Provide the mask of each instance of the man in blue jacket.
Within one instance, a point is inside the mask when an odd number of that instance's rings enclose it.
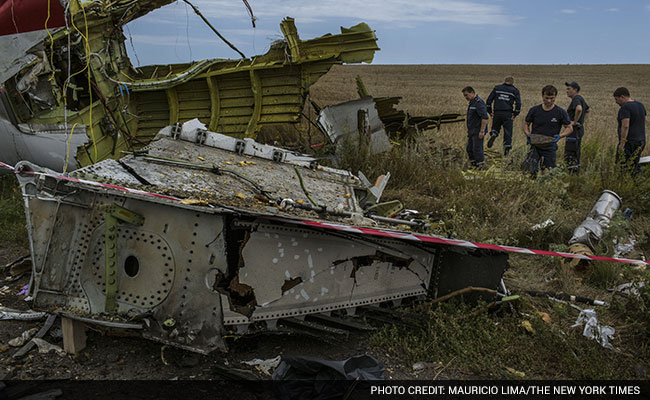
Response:
[[[491,148],[495,140],[498,136],[502,126],[504,133],[503,143],[504,149],[504,155],[508,154],[512,147],[513,120],[519,115],[521,108],[521,103],[520,92],[514,85],[514,77],[506,77],[503,84],[495,86],[487,99],[487,108],[488,112],[492,117],[492,128],[490,132],[490,138],[488,141],[488,148]]]
[[[580,85],[576,82],[565,82],[567,96],[571,99],[570,105],[567,109],[570,118],[573,131],[566,139],[564,157],[565,161],[570,172],[575,174],[579,172],[580,165],[581,145],[581,141],[584,134],[584,122],[586,114],[589,113],[589,106],[580,94]]]
[[[487,131],[488,115],[486,106],[483,100],[477,95],[472,87],[468,86],[462,89],[463,97],[468,101],[467,118],[466,118],[468,137],[466,150],[473,167],[480,167],[484,162],[483,140]]]
[[[647,113],[643,104],[630,98],[630,93],[628,89],[624,87],[615,89],[614,96],[615,101],[620,107],[617,119],[618,121],[618,132],[619,142],[617,154],[617,161],[621,162],[623,170],[631,172],[635,175],[641,172],[639,162],[641,154],[645,146],[646,139],[645,124],[646,126]],[[623,156],[622,159],[619,154]]]
[[[542,97],[543,103],[535,106],[530,109],[525,119],[524,132],[531,147],[528,160],[527,160],[530,173],[535,177],[538,171],[540,163],[543,169],[556,167],[556,162],[557,142],[563,137],[570,135],[573,130],[568,113],[560,107],[554,104],[557,94],[557,89],[551,85],[547,85],[542,90]]]

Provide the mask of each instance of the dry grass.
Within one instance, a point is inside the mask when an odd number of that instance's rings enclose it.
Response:
[[[461,94],[461,89],[466,86],[472,86],[482,98],[486,99],[493,86],[503,82],[504,77],[512,75],[522,95],[522,116],[515,121],[515,146],[523,146],[523,128],[525,113],[534,105],[541,103],[541,88],[548,83],[556,86],[559,92],[556,104],[566,109],[570,101],[566,96],[564,82],[577,81],[581,86],[581,93],[592,109],[585,126],[585,143],[595,142],[604,148],[615,146],[617,142],[616,134],[618,106],[613,100],[613,92],[617,87],[624,86],[630,90],[633,98],[650,107],[650,81],[644,78],[650,75],[650,65],[578,65],[537,66],[523,65],[506,66],[490,65],[416,65],[412,66],[366,65],[360,66],[336,66],[310,89],[312,98],[322,106],[357,98],[355,82],[355,75],[361,76],[369,92],[375,96],[402,96],[401,108],[407,110],[413,115],[439,114],[449,112],[465,113],[467,104]],[[464,124],[446,125],[437,136],[441,143],[462,146],[465,140]],[[649,145],[643,155],[650,155]]]

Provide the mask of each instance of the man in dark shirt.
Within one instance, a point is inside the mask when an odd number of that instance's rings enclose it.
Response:
[[[567,137],[565,147],[564,158],[570,173],[578,174],[580,166],[581,144],[581,140],[584,135],[584,122],[586,114],[589,112],[589,107],[583,97],[579,94],[580,90],[579,84],[575,82],[565,82],[566,92],[571,101],[567,111],[571,120],[571,124],[573,128],[573,132]]]
[[[563,137],[570,135],[573,130],[568,113],[560,107],[554,104],[557,94],[557,89],[551,85],[547,85],[542,90],[542,95],[543,103],[533,107],[529,110],[525,120],[524,131],[531,146],[527,161],[530,173],[535,177],[538,171],[540,162],[543,169],[556,167],[556,160],[557,142]]]
[[[467,118],[466,118],[468,137],[466,150],[473,167],[478,167],[484,163],[483,141],[484,137],[487,132],[488,115],[486,106],[483,100],[477,95],[472,87],[468,86],[462,89],[463,97],[468,101]]]
[[[619,142],[617,154],[617,161],[620,161],[623,169],[630,172],[635,175],[641,172],[639,162],[641,154],[645,146],[646,139],[645,128],[647,113],[643,104],[630,98],[630,93],[628,89],[624,87],[620,87],[614,91],[614,97],[615,101],[620,107],[617,119],[618,121],[618,134]],[[620,158],[621,152],[624,157]]]
[[[488,148],[491,148],[502,127],[504,132],[503,144],[504,148],[504,154],[507,155],[512,147],[512,142],[513,120],[520,114],[521,104],[520,92],[514,85],[514,77],[506,77],[503,84],[495,86],[487,99],[487,111],[492,117],[492,128],[490,132],[490,138],[488,141]]]

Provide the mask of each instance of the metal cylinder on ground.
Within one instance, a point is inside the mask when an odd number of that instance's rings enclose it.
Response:
[[[603,235],[604,229],[608,228],[615,213],[619,208],[622,200],[615,192],[608,190],[604,190],[602,194],[584,221],[575,229],[571,238],[568,243],[570,252],[578,254],[594,255],[595,247],[598,242],[602,239]],[[575,259],[562,264],[566,267],[569,266],[582,273],[586,272],[591,265],[591,261]]]

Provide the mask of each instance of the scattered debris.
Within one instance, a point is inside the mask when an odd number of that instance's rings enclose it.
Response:
[[[43,338],[53,325],[56,319],[56,315],[49,315],[44,324],[38,331],[34,336],[34,338]],[[32,340],[28,342],[12,356],[14,359],[18,359],[26,354],[36,345]]]
[[[535,224],[537,225],[532,226],[530,230],[533,231],[541,230],[548,227],[552,226],[555,224],[553,220],[549,218],[545,221],[541,223]]]
[[[570,327],[576,327],[584,325],[583,336],[596,340],[604,347],[613,350],[615,349],[610,343],[610,341],[613,337],[615,333],[615,329],[613,327],[600,325],[597,318],[596,311],[592,309],[585,309],[580,312],[575,324]]]
[[[20,311],[4,307],[0,307],[0,320],[17,320],[30,321],[39,320],[43,318],[47,315],[45,312],[25,311]]]
[[[551,299],[555,299],[564,301],[585,303],[586,304],[601,306],[609,306],[609,303],[604,301],[589,298],[561,293],[546,292],[540,291],[528,290],[524,292],[532,296],[541,297],[547,297]]]
[[[22,346],[27,342],[38,332],[38,328],[32,328],[23,332],[22,335],[13,339],[9,340],[8,344],[13,347],[18,347]]]
[[[326,107],[320,111],[317,122],[319,127],[336,147],[336,154],[341,155],[345,146],[351,146],[358,151],[362,151],[362,146],[367,147],[372,155],[389,150],[391,146],[382,122],[379,118],[375,104],[371,97],[364,98]]]
[[[523,378],[527,375],[524,372],[516,370],[510,367],[506,367],[506,370],[511,374],[518,377]]]
[[[430,116],[411,116],[408,112],[396,109],[402,97],[374,97],[373,100],[375,102],[378,114],[389,137],[393,140],[397,140],[412,139],[424,132],[429,130],[436,129],[440,130],[442,124],[464,122],[464,117],[460,114],[456,113],[452,113]],[[356,80],[358,93],[360,98],[370,96],[360,76],[357,75]]]
[[[549,314],[545,312],[538,311],[537,313],[545,323],[550,325],[552,322],[552,320]]]
[[[241,363],[251,366],[255,366],[257,370],[261,372],[265,375],[271,376],[271,371],[278,367],[281,360],[281,356],[277,356],[277,357],[270,359],[263,360],[259,359],[254,359],[247,361],[242,361]]]
[[[47,354],[53,351],[60,356],[65,356],[66,354],[64,350],[60,347],[49,343],[43,339],[34,337],[30,340],[35,343],[38,348],[39,353]]]
[[[28,296],[29,292],[29,284],[26,284],[21,290],[18,294],[18,296]]]
[[[415,362],[412,366],[412,370],[417,373],[421,372],[427,369],[437,369],[443,367],[442,363],[427,362],[423,361]]]
[[[521,322],[521,326],[528,332],[531,334],[535,334],[536,332],[532,326],[531,322],[527,320],[525,320]]]
[[[628,282],[620,285],[613,289],[609,289],[610,291],[614,291],[621,294],[634,296],[637,297],[640,295],[639,289],[645,287],[645,282]]]
[[[5,270],[8,269],[10,273],[13,277],[22,276],[23,274],[31,271],[32,263],[31,257],[28,253],[28,255],[23,256],[12,262],[7,264],[4,268]]]

